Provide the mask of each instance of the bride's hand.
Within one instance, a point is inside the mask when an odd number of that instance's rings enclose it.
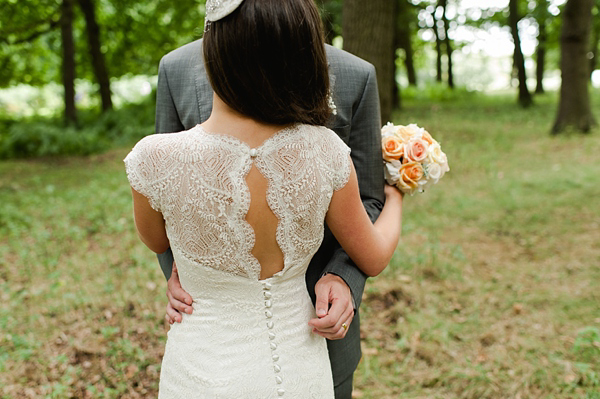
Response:
[[[402,201],[404,194],[397,187],[390,185],[386,183],[384,187],[384,192],[386,199],[386,201],[391,199],[392,200],[398,200]]]

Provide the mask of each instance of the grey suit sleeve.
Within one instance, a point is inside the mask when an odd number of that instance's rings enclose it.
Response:
[[[179,118],[170,90],[164,57],[159,64],[159,70],[157,87],[155,133],[167,133],[181,131],[185,129]],[[169,279],[172,271],[172,267],[174,259],[170,248],[162,254],[157,255],[160,266],[167,280]]]
[[[367,78],[362,97],[353,114],[351,125],[351,130],[348,144],[352,150],[351,155],[357,174],[362,202],[370,218],[374,222],[380,214],[384,200],[384,188],[383,165],[381,157],[381,126],[379,100],[375,69],[371,68]],[[323,272],[337,274],[346,282],[351,290],[356,308],[360,306],[361,301],[367,276],[358,268],[341,247],[338,245],[330,261],[325,268]]]

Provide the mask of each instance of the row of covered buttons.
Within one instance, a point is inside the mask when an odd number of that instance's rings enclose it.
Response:
[[[265,315],[267,319],[266,325],[269,330],[273,330],[274,324],[272,319],[273,315],[271,308],[272,308],[272,292],[270,291],[272,286],[269,282],[263,282],[263,293],[265,301]],[[274,370],[276,374],[280,373],[281,369],[280,365],[276,363],[279,361],[279,356],[276,351],[278,345],[274,342],[270,342],[270,346],[272,353],[272,357]],[[276,375],[275,378],[277,384],[283,384],[283,379],[280,375]],[[273,341],[276,337],[274,331],[269,331],[268,334],[270,340]],[[282,388],[278,388],[277,391],[278,396],[282,397],[285,393],[285,390]]]

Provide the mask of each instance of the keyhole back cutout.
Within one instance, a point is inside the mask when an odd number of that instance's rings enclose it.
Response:
[[[255,237],[255,243],[251,253],[256,258],[260,265],[260,280],[266,279],[283,270],[284,266],[284,255],[276,239],[276,233],[279,220],[268,205],[267,198],[268,181],[259,171],[253,163],[249,172],[246,177],[246,181],[250,195],[250,206],[246,216],[246,220],[253,229]]]

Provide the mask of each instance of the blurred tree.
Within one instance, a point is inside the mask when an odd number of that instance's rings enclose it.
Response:
[[[537,0],[536,6],[534,10],[533,14],[538,26],[538,34],[537,38],[538,42],[536,50],[536,86],[535,93],[539,94],[544,93],[543,81],[545,68],[546,56],[548,39],[547,22],[551,15],[548,9],[549,4],[548,0]]]
[[[450,88],[454,88],[453,58],[452,60],[453,46],[449,34],[450,26],[450,22],[447,16],[447,12],[448,0],[438,0],[434,2],[428,2],[420,1],[418,5],[428,16],[429,23],[429,28],[433,32],[435,40],[436,64],[436,82],[442,82],[444,78],[443,64],[444,54],[446,57],[446,76],[448,84]]]
[[[404,63],[407,73],[407,77],[409,85],[416,86],[417,82],[414,59],[413,40],[413,32],[416,30],[418,9],[407,0],[398,0],[398,13],[396,29],[396,42],[395,47],[404,50]]]
[[[64,99],[65,107],[64,114],[66,123],[76,124],[77,120],[75,102],[75,49],[73,35],[73,0],[62,0],[61,9],[61,17],[60,24],[61,28],[62,50],[62,77],[64,89]]]
[[[438,8],[441,8],[441,21],[443,25],[444,40],[444,44],[446,52],[447,60],[447,75],[448,85],[451,89],[454,88],[453,66],[452,61],[452,54],[453,50],[450,39],[449,34],[449,22],[447,16],[447,0],[438,0]]]
[[[520,19],[518,7],[519,7],[519,0],[509,0],[509,23],[514,45],[514,64],[517,69],[519,85],[518,103],[523,107],[529,107],[533,102],[531,95],[527,87],[524,55],[522,51],[518,28],[518,23]]]
[[[93,0],[78,0],[81,9],[84,15],[86,23],[86,28],[89,46],[89,50],[91,58],[94,74],[99,85],[103,112],[112,109],[112,102],[109,76],[106,65],[104,55],[101,48],[100,29],[96,17],[96,8]]]
[[[443,73],[442,68],[442,39],[440,33],[440,22],[437,17],[437,7],[432,8],[431,16],[433,21],[431,28],[434,34],[435,39],[436,59],[436,81],[441,83],[443,79],[442,77]]]
[[[589,52],[589,40],[592,22],[592,9],[594,0],[568,0],[563,12],[563,23],[561,35],[561,65],[562,79],[559,104],[556,119],[552,131],[553,135],[563,131],[568,127],[572,127],[582,132],[589,132],[596,122],[592,113],[589,92],[589,60],[587,56]]]
[[[392,110],[395,79],[395,63],[396,57],[395,38],[396,10],[397,2],[388,0],[371,0],[367,2],[363,0],[344,0],[343,15],[343,21],[344,49],[372,63],[376,68],[381,107],[382,122],[390,120]]]
[[[593,73],[596,69],[598,65],[597,61],[600,54],[600,0],[596,0],[592,10],[592,30],[590,50],[589,56],[590,60],[590,80]]]

